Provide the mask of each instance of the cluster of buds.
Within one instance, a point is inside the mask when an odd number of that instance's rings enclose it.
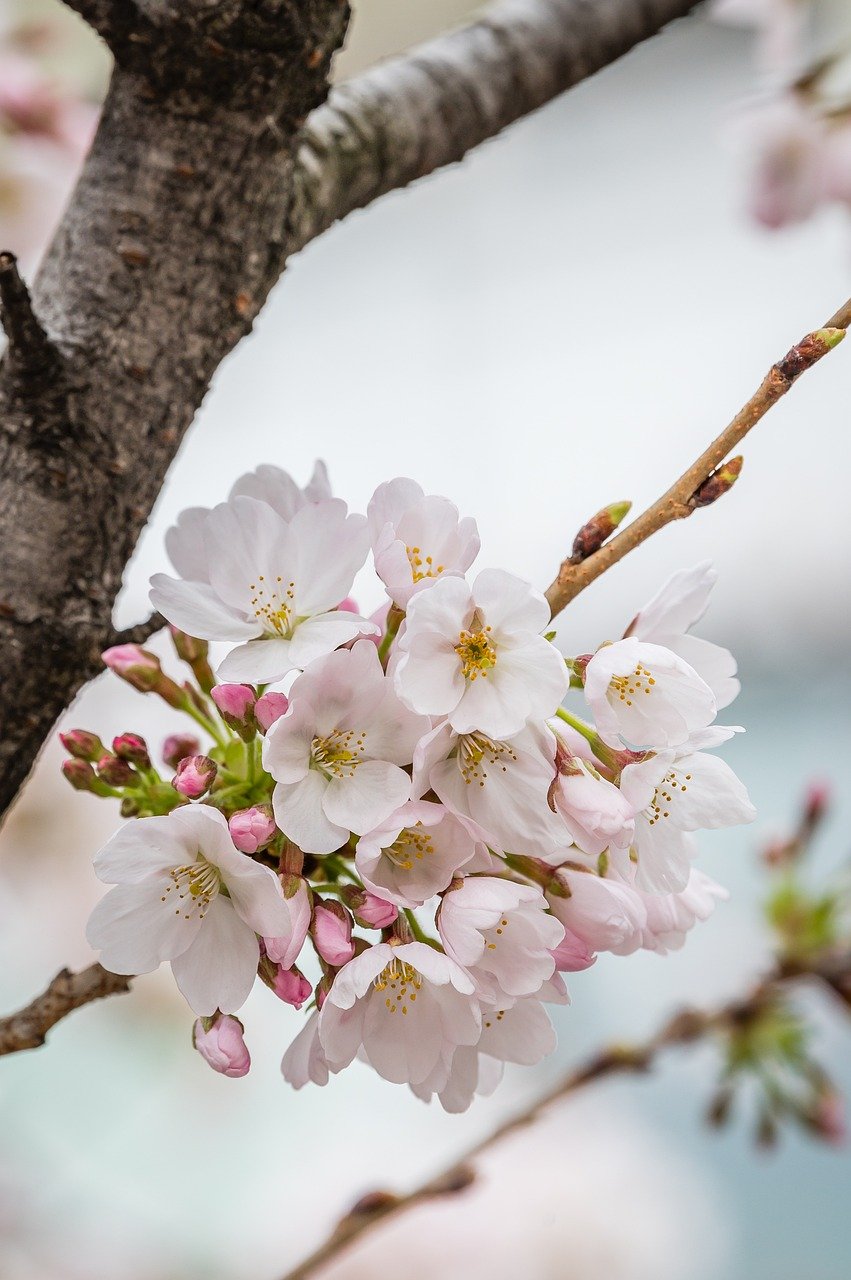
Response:
[[[731,654],[686,632],[704,612],[715,576],[707,564],[675,576],[615,640],[570,657],[556,648],[547,601],[530,584],[500,569],[466,577],[480,547],[475,521],[406,478],[380,485],[364,518],[332,497],[321,466],[304,491],[275,467],[263,467],[237,481],[227,503],[185,513],[166,541],[177,575],[153,578],[151,602],[169,622],[176,655],[193,673],[181,684],[149,650],[124,645],[103,655],[112,673],[193,721],[193,735],[171,734],[161,753],[173,776],[160,776],[141,738],[125,733],[107,754],[94,734],[67,733],[69,780],[117,798],[131,821],[96,856],[96,872],[112,889],[94,911],[87,932],[105,967],[120,973],[146,973],[166,960],[196,1016],[194,1043],[209,1064],[228,1075],[244,1075],[250,1064],[237,1014],[258,978],[284,1003],[310,1014],[282,1060],[284,1076],[295,1086],[326,1081],[360,1056],[385,1077],[454,1112],[494,1085],[506,1062],[535,1063],[556,1046],[547,1006],[568,1001],[563,974],[586,969],[600,952],[667,951],[682,945],[690,928],[710,915],[725,892],[693,864],[695,830],[749,821],[755,814],[740,780],[712,751],[739,730],[715,722],[739,690]],[[360,615],[348,592],[369,551],[386,600],[370,618]],[[574,556],[592,555],[627,512],[617,503],[586,524]],[[234,646],[213,672],[207,644],[218,639]],[[563,705],[571,690],[585,703],[584,717]]]

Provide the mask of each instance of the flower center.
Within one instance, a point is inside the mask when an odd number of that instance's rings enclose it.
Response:
[[[399,1011],[407,1016],[409,1006],[415,1002],[423,984],[423,980],[419,972],[406,962],[400,962],[395,956],[373,982],[374,989],[379,992],[387,992],[385,999],[385,1007],[387,1011],[394,1014]]]
[[[466,680],[475,681],[479,675],[486,677],[489,670],[496,664],[497,658],[496,650],[489,638],[492,628],[484,625],[480,615],[475,612],[469,629],[460,631],[458,642],[454,647],[461,663],[462,673]]]
[[[406,546],[406,553],[411,570],[413,582],[418,583],[427,578],[436,578],[444,572],[445,566],[441,564],[434,567],[432,555],[423,557],[421,548],[417,547]]]
[[[419,823],[414,827],[404,829],[390,847],[383,850],[384,855],[401,870],[408,871],[412,870],[416,863],[435,853],[431,834]]]
[[[325,737],[314,737],[311,755],[311,764],[329,777],[343,778],[353,776],[356,766],[362,762],[365,749],[365,740],[367,735],[365,730],[343,729],[338,728]]]
[[[671,769],[666,775],[655,791],[653,800],[645,812],[650,826],[654,825],[661,819],[669,818],[672,805],[676,796],[680,793],[688,791],[687,783],[691,781],[692,777],[691,773],[682,775],[675,769]]]
[[[203,920],[211,904],[222,888],[222,882],[219,870],[199,854],[196,862],[175,867],[168,873],[171,881],[161,898],[164,903],[169,899],[169,895],[174,891],[175,914],[189,920],[197,915]]]
[[[633,697],[640,693],[650,694],[656,681],[649,670],[640,663],[635,666],[634,672],[628,675],[614,676],[610,682],[610,691],[617,695],[619,700],[629,706],[633,705]]]
[[[251,602],[255,617],[262,627],[265,633],[275,637],[288,638],[292,635],[294,615],[295,583],[291,581],[285,585],[281,575],[277,576],[273,585],[263,575],[259,575],[257,581],[248,585],[252,593]]]
[[[510,743],[491,739],[479,731],[460,736],[458,742],[458,763],[463,779],[468,786],[476,782],[483,788],[488,775],[488,766],[494,767],[504,773],[507,772],[507,761],[517,761],[517,756]]]

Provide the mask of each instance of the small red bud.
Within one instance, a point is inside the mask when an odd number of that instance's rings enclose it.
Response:
[[[102,756],[106,749],[99,737],[95,734],[81,729],[74,729],[60,734],[60,741],[72,757],[85,761],[94,762]]]
[[[133,733],[125,733],[114,738],[112,746],[115,755],[141,769],[151,769],[151,762],[146,742],[141,736]]]

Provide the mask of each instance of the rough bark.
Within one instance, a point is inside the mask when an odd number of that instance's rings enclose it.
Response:
[[[349,11],[344,0],[72,0],[112,46],[116,67],[92,152],[33,291],[34,307],[54,348],[39,376],[21,377],[13,348],[0,366],[0,812],[13,801],[55,719],[97,667],[123,571],[179,445],[219,364],[249,330],[291,252],[350,210],[461,156],[470,148],[693,8],[691,0],[507,0],[492,15],[336,92],[332,102],[314,112],[302,142],[304,118],[325,99],[330,56],[342,41]],[[14,344],[12,314],[4,308],[4,322]]]

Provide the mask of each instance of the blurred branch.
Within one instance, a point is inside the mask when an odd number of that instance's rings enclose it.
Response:
[[[64,0],[65,5],[76,13],[105,40],[109,43],[117,23],[126,28],[140,17],[135,0]]]
[[[23,1009],[0,1020],[0,1056],[38,1047],[44,1043],[48,1032],[54,1025],[74,1010],[103,997],[128,991],[131,978],[107,972],[100,964],[96,963],[76,974],[64,969],[56,975],[44,992]]]
[[[448,1168],[403,1196],[378,1190],[363,1197],[339,1223],[333,1232],[306,1260],[285,1275],[282,1280],[307,1280],[371,1228],[422,1204],[465,1190],[475,1181],[474,1161],[506,1138],[532,1124],[553,1105],[590,1084],[616,1074],[630,1074],[648,1072],[664,1049],[689,1045],[719,1031],[738,1028],[758,1018],[789,982],[814,977],[839,994],[847,1006],[851,989],[851,951],[814,958],[811,963],[780,964],[744,999],[735,999],[714,1010],[689,1009],[677,1013],[646,1041],[635,1045],[614,1045],[596,1054],[562,1078],[523,1111],[504,1122]]]
[[[564,560],[555,579],[545,592],[553,618],[585,588],[653,534],[673,521],[686,518],[721,495],[732,485],[741,467],[741,459],[731,460],[729,483],[710,484],[719,480],[719,472],[728,455],[778,400],[783,397],[801,374],[816,363],[843,339],[851,319],[850,300],[823,328],[807,335],[771,368],[758,389],[720,435],[655,503],[591,555],[579,561],[572,555]]]
[[[326,103],[309,115],[297,159],[289,235],[293,252],[352,211],[464,157],[467,152],[614,61],[696,7],[696,0],[496,0],[471,24],[430,41],[403,56],[385,62],[333,90]]]
[[[166,626],[166,621],[161,614],[155,612],[141,622],[126,628],[112,630],[107,637],[103,647],[109,647],[127,644],[143,644],[147,640]]]
[[[30,388],[35,391],[45,376],[59,371],[60,356],[35,313],[29,291],[19,272],[16,256],[10,252],[0,252],[0,320],[7,337],[9,361],[19,381],[29,380],[36,385]]]

